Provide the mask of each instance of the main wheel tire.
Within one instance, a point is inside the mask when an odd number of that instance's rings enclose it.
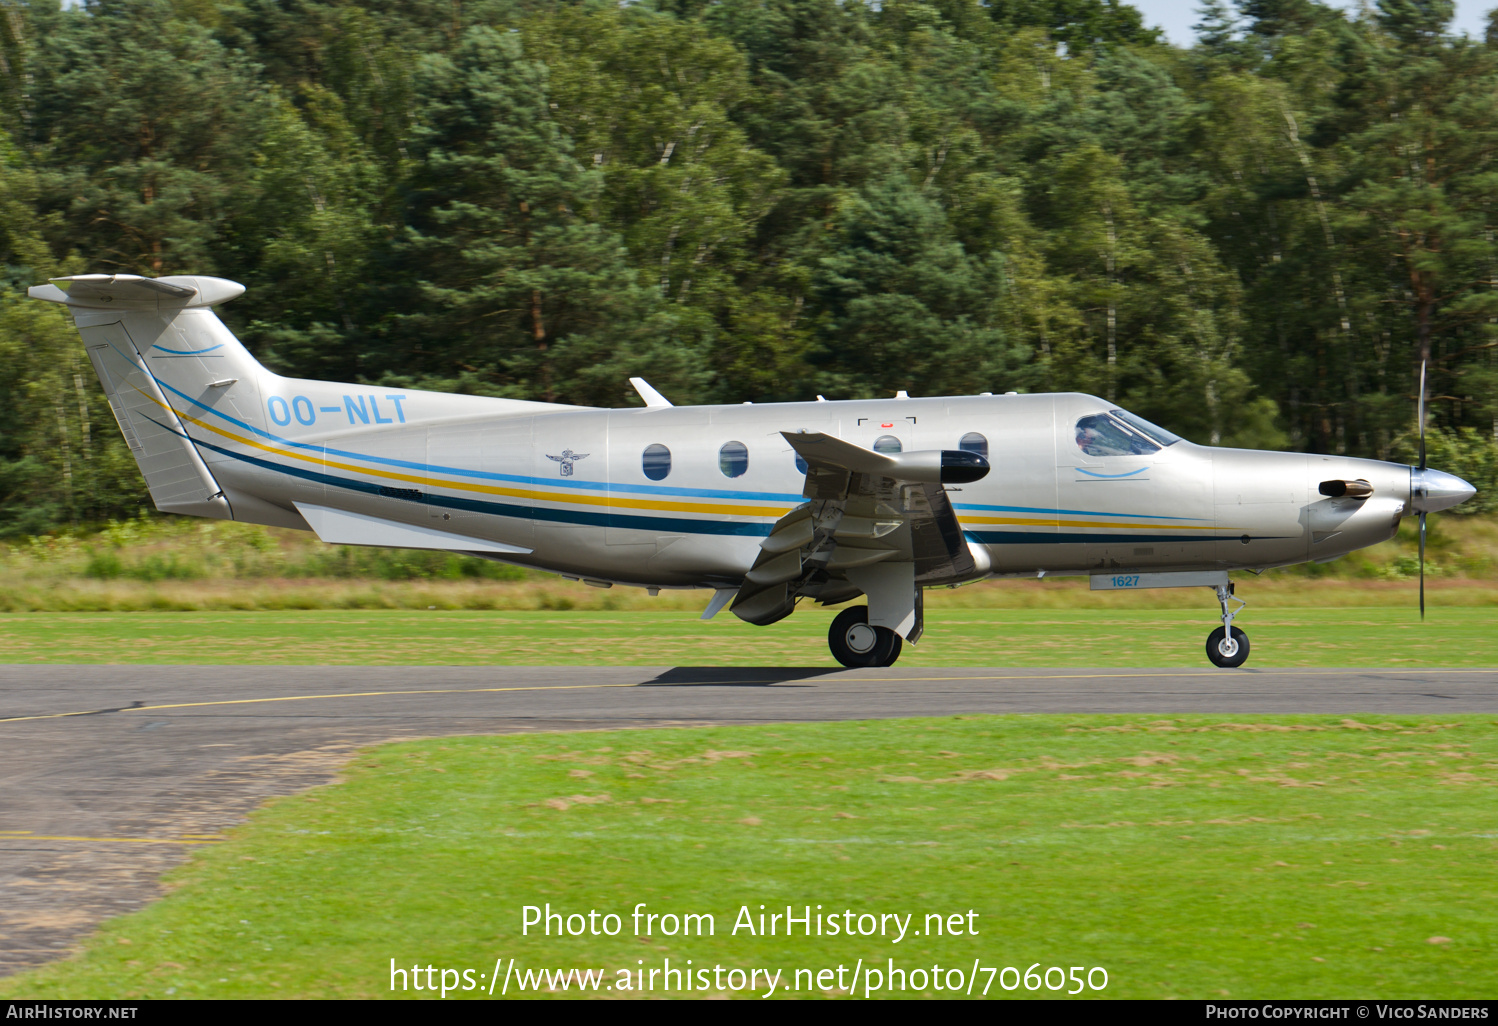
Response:
[[[868,624],[868,611],[866,606],[846,608],[836,616],[829,630],[829,647],[835,659],[844,666],[852,668],[891,666],[900,654],[902,642],[898,634],[886,628],[872,627]]]
[[[901,654],[903,646],[903,639],[895,632],[886,628],[876,628],[883,635],[887,635],[889,642],[889,647],[887,655],[877,665],[884,667],[892,666],[897,661]]]
[[[1219,627],[1209,634],[1206,645],[1206,653],[1210,661],[1218,667],[1233,668],[1240,666],[1247,660],[1250,648],[1248,639],[1245,633],[1236,627],[1232,627],[1232,637],[1229,643],[1227,634],[1223,627]]]

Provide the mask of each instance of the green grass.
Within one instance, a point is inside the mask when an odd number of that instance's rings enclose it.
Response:
[[[824,640],[832,612],[808,608],[769,628],[754,628],[725,613],[704,624],[690,610],[654,613],[623,611],[333,611],[152,613],[33,613],[0,615],[0,646],[8,663],[523,665],[724,665],[803,666],[833,665]],[[1216,624],[1213,604],[1192,610],[928,608],[926,637],[903,653],[901,666],[1063,666],[1134,667],[1203,666],[1205,636]],[[1498,666],[1498,607],[1438,607],[1423,624],[1410,608],[1267,608],[1247,613],[1238,622],[1250,635],[1253,667]]]
[[[1498,997],[1498,802],[1498,735],[1488,717],[1255,717],[1021,716],[470,738],[392,745],[362,753],[339,784],[276,802],[170,878],[172,894],[142,912],[109,922],[78,958],[0,982],[0,997],[386,997],[391,963],[488,972],[499,957],[524,967],[634,969],[683,964],[818,969],[856,963],[956,967],[1103,966],[1110,997]],[[977,936],[763,938],[730,933],[740,906],[907,914],[976,912]],[[714,937],[633,936],[627,917],[618,938],[521,936],[522,906],[549,904],[566,912],[707,912],[717,917]]]
[[[598,589],[555,575],[447,553],[324,545],[308,532],[169,516],[145,515],[137,519],[36,538],[0,542],[0,612],[69,612],[406,609],[660,611],[702,609],[709,597],[705,591],[667,590],[652,598],[640,587]],[[1257,606],[1414,606],[1418,562],[1413,520],[1405,520],[1398,538],[1331,562],[1280,569],[1262,575],[1235,574]],[[1432,604],[1498,607],[1498,517],[1437,517],[1430,521],[1426,570]],[[1205,604],[1200,589],[1168,590],[1142,594],[1090,593],[1080,578],[1005,580],[928,593],[933,606],[976,608],[1187,608]]]

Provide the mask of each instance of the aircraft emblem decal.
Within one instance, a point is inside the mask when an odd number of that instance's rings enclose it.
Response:
[[[574,475],[574,466],[576,461],[586,458],[591,454],[581,454],[575,453],[569,449],[564,449],[560,456],[546,454],[547,458],[560,463],[560,477],[570,477]]]

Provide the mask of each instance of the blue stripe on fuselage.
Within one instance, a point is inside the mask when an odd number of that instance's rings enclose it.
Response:
[[[749,492],[601,482],[496,473],[407,461],[332,448],[321,444],[297,442],[271,433],[230,416],[188,395],[157,379],[158,385],[197,407],[241,428],[269,440],[295,448],[383,465],[487,480],[565,488],[727,499],[800,502],[803,498],[800,494],[786,493]]]
[[[537,521],[706,535],[763,537],[769,534],[771,525],[751,522],[710,521],[684,518],[658,517],[546,508],[432,494],[425,494],[424,502],[431,506]],[[309,481],[373,495],[380,495],[380,484],[341,477],[303,468],[289,466],[233,452],[211,443],[196,441],[198,445],[242,462]]]
[[[178,390],[150,374],[158,386],[176,395],[202,410],[263,438],[301,450],[418,471],[554,488],[607,491],[629,494],[653,494],[669,496],[802,503],[805,497],[797,493],[754,492],[615,483],[494,473],[380,457],[309,443],[298,442],[276,435],[230,416]],[[1123,517],[1141,519],[1206,522],[1201,518],[1174,517],[1089,510],[1054,509],[982,504],[954,504],[955,510],[1023,513],[1045,515],[1077,515]],[[210,445],[216,451],[238,458],[235,452]],[[675,522],[666,518],[641,517],[636,519]]]

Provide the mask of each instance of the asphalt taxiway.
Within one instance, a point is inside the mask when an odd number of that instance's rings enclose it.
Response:
[[[1418,714],[1498,713],[1498,669],[1237,670],[925,669],[846,670],[761,668],[120,666],[0,666],[0,976],[61,957],[103,918],[135,909],[159,894],[158,876],[238,821],[263,800],[328,781],[354,748],[395,739],[452,735],[999,713]]]

